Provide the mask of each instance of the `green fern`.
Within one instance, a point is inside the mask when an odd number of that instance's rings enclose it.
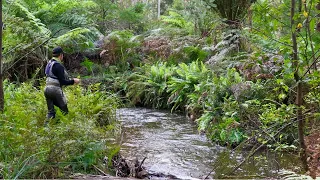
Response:
[[[15,1],[11,4],[10,3],[11,9],[11,10],[10,14],[14,13],[15,16],[20,17],[24,19],[24,21],[28,21],[34,30],[38,31],[39,34],[46,34],[48,33],[48,29],[46,27],[41,21],[41,20],[35,17],[26,7],[22,6],[19,2]]]
[[[244,18],[248,11],[249,6],[250,7],[252,0],[213,0],[215,1],[210,0],[206,0],[206,1],[210,7],[211,6],[216,12],[218,12],[221,17],[226,19],[229,20],[229,23],[233,23],[241,21]]]
[[[167,16],[161,16],[161,21],[169,25],[170,26],[179,28],[183,29],[187,29],[190,34],[193,30],[192,27],[193,27],[192,23],[187,21],[182,15],[178,13],[173,11],[169,11],[169,15]]]
[[[196,121],[198,125],[198,130],[201,132],[205,132],[209,126],[209,124],[213,119],[215,115],[216,114],[210,113],[212,112],[206,112],[208,113],[204,113],[201,117],[196,120]]]
[[[3,56],[5,64],[4,67],[4,71],[7,71],[12,65],[14,63],[19,60],[29,59],[37,60],[37,58],[40,62],[46,58],[46,55],[43,50],[45,49],[45,42],[50,38],[51,32],[49,29],[47,29],[40,19],[36,18],[28,9],[19,3],[21,1],[14,1],[9,3],[8,4],[9,8],[4,8],[4,16],[6,27],[3,32],[3,45],[4,49],[3,51],[4,55]]]
[[[47,25],[47,26],[53,33],[54,37],[58,37],[71,30],[79,27],[86,28],[94,30],[95,25],[92,18],[87,14],[90,13],[86,10],[96,7],[96,3],[92,1],[82,1],[66,0],[62,0],[55,3],[44,2],[38,3],[38,8],[36,12],[35,11],[35,16],[42,20],[43,23]],[[31,2],[27,3],[30,4]]]
[[[184,63],[179,64],[179,68],[177,68],[176,73],[177,73],[177,77],[173,77],[169,80],[168,85],[169,83],[167,92],[171,95],[168,101],[169,104],[173,104],[173,108],[170,110],[174,110],[180,107],[180,108],[185,107],[183,106],[187,104],[188,100],[188,97],[187,99],[188,94],[194,92],[197,85],[201,83],[201,82],[209,77],[208,74],[210,72],[205,66],[202,62],[195,61],[188,65]]]
[[[142,74],[135,73],[129,78],[130,80],[127,96],[135,102],[141,101],[145,106],[156,108],[168,108],[167,101],[169,95],[167,92],[168,82],[174,72],[174,67],[169,66],[165,63],[158,63],[151,66],[145,65],[143,72],[146,75],[140,75]]]
[[[5,179],[22,178],[36,178],[41,179],[50,177],[53,178],[67,178],[71,171],[76,172],[87,171],[87,173],[93,173],[91,167],[94,165],[103,167],[101,159],[108,154],[113,153],[110,145],[106,143],[106,139],[117,136],[116,109],[119,105],[119,99],[112,95],[108,95],[95,90],[96,85],[89,86],[86,90],[78,86],[68,87],[64,90],[68,98],[69,114],[64,117],[59,110],[55,119],[60,119],[60,124],[55,124],[51,120],[47,127],[43,127],[47,111],[42,87],[39,91],[30,84],[25,84],[17,85],[4,81],[5,109],[0,115],[0,176]],[[110,121],[104,127],[98,126],[98,122],[107,118]],[[100,106],[100,109],[95,108]]]
[[[76,28],[72,30],[63,35],[60,36],[54,39],[52,39],[52,42],[61,46],[65,49],[66,52],[71,53],[76,52],[80,52],[85,50],[89,48],[94,48],[93,40],[94,38],[94,34],[90,29],[82,28]]]

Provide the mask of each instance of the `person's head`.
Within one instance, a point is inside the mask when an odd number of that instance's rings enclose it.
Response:
[[[62,48],[58,46],[59,47],[55,47],[52,52],[52,56],[55,57],[59,58],[61,61],[63,58],[63,52]]]

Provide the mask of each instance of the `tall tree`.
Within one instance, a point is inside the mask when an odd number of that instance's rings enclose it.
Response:
[[[291,0],[291,17],[290,15],[291,21],[291,27],[292,35],[291,33],[292,41],[292,48],[293,52],[292,61],[293,67],[295,71],[294,75],[297,86],[296,105],[298,106],[297,112],[298,130],[298,132],[300,145],[301,155],[301,159],[303,163],[305,170],[307,170],[307,165],[306,146],[304,140],[304,120],[302,110],[303,101],[302,82],[298,72],[299,66],[298,46],[297,42],[296,27],[294,18],[295,16],[295,12],[296,0]]]
[[[3,27],[2,18],[2,0],[0,0],[0,26],[1,24],[0,33],[0,111],[3,111],[4,109],[4,98],[3,83],[3,79],[2,62],[2,31]]]
[[[157,13],[157,18],[160,19],[160,12],[161,8],[160,10],[161,3],[161,0],[158,0]]]

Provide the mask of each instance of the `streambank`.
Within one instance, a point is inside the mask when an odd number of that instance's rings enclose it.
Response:
[[[122,137],[118,143],[121,144],[120,154],[130,161],[146,158],[144,165],[148,172],[174,176],[180,179],[201,179],[205,177],[210,173],[209,177],[213,178],[220,177],[229,172],[248,155],[249,152],[242,151],[236,152],[213,143],[204,136],[199,134],[195,123],[178,114],[173,114],[167,111],[154,110],[143,108],[124,108],[117,111],[118,118],[121,122],[122,130]],[[300,171],[301,167],[298,155],[283,153],[279,154],[266,150],[258,153],[251,158],[232,175],[233,178],[279,178],[281,170],[285,169],[289,170]]]

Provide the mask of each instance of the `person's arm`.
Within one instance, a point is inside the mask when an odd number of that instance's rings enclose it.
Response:
[[[59,81],[61,86],[63,85],[67,85],[66,86],[75,84],[75,81],[73,79],[71,80],[65,78],[64,73],[64,67],[59,63],[55,63],[52,68],[52,73],[57,77]]]

